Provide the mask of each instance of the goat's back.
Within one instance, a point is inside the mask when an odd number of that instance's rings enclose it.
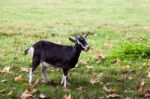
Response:
[[[44,40],[40,41],[36,43],[33,45],[34,51],[34,55],[36,55],[40,57],[40,61],[43,61],[53,65],[57,65],[60,66],[65,65],[69,65],[71,64],[75,54],[74,55],[75,49],[74,50],[73,46],[61,45],[53,43],[48,41],[42,41]]]

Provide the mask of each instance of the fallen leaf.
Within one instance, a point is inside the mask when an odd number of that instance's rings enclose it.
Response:
[[[141,87],[144,86],[145,82],[144,79],[141,79],[140,84]]]
[[[112,89],[110,89],[112,88],[108,89],[105,84],[103,87],[103,90],[107,92],[111,92]]]
[[[103,62],[104,61],[106,57],[102,54],[101,53],[98,57],[99,62]]]
[[[12,95],[13,91],[14,90],[6,88],[1,90],[0,89],[0,93],[2,93],[6,95]]]
[[[39,97],[39,98],[44,99],[46,98],[46,94],[45,96],[42,92]]]
[[[101,72],[102,73],[99,73],[95,76],[100,79],[102,78],[104,74]]]
[[[27,68],[21,68],[21,72],[25,72],[28,73],[29,71],[29,69]]]
[[[111,89],[111,93],[116,93],[117,91],[117,89],[115,87]]]
[[[77,88],[78,91],[82,91],[83,87],[78,87],[80,88]]]
[[[125,97],[125,99],[132,99],[129,97]]]
[[[8,81],[5,79],[0,81],[3,83]]]
[[[39,77],[33,84],[33,86],[35,86],[39,84],[40,80]]]
[[[93,58],[97,60],[97,63],[102,62],[106,59],[104,55],[102,54],[94,53]]]
[[[121,96],[122,95],[120,95],[116,93],[113,93],[109,95],[108,94],[107,98],[117,98]]]
[[[128,79],[131,80],[134,78],[130,76],[129,75]]]
[[[141,78],[140,83],[138,91],[139,93],[144,91],[144,87],[145,83],[144,79],[142,79]]]
[[[14,90],[10,90],[8,93],[8,95],[12,95],[13,91]]]
[[[80,96],[80,99],[85,99],[85,97],[84,96]]]
[[[114,59],[112,63],[117,64],[121,63],[120,62],[120,60],[121,59],[118,58]]]
[[[5,88],[5,89],[0,90],[0,93],[3,93],[7,91],[8,89]]]
[[[146,99],[150,99],[150,89],[145,89],[145,93],[144,91],[145,97]]]
[[[2,73],[6,73],[6,74],[10,73],[10,67],[8,65],[6,68],[5,66],[1,72]]]
[[[91,84],[95,84],[99,82],[99,79],[95,77],[92,77],[90,81]]]
[[[86,61],[81,61],[82,64],[87,65],[88,65],[88,62]]]
[[[150,72],[147,72],[149,73],[145,76],[148,78],[150,78]]]
[[[32,92],[32,91],[26,89],[21,95],[21,99],[28,99],[33,97]]]
[[[71,96],[71,95],[66,96],[68,95],[66,95],[62,98],[65,99],[73,99]]]
[[[93,69],[94,67],[90,65],[86,65],[87,69]]]
[[[13,79],[17,82],[22,82],[22,76],[21,75],[16,77]]]

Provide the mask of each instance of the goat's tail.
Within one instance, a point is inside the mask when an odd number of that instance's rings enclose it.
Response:
[[[33,57],[34,52],[34,49],[35,48],[31,47],[29,48],[24,51],[24,55],[31,54]]]

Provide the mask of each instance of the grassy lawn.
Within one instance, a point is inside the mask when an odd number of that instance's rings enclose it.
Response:
[[[60,0],[0,0],[0,72],[0,98],[13,99],[18,99],[26,89],[37,90],[33,93],[33,97],[36,98],[42,93],[45,95],[49,96],[53,99],[62,99],[65,95],[67,96],[71,95],[73,99],[103,99],[108,98],[115,94],[120,95],[119,99],[129,98],[133,99],[150,97],[150,59],[150,1],[148,0],[64,0],[66,1]],[[60,84],[62,74],[62,70],[54,68],[51,68],[47,70],[48,77],[56,83],[56,86],[48,85],[42,82],[42,79],[40,73],[40,65],[36,70],[34,78],[34,82],[37,82],[34,87],[28,86],[28,72],[22,72],[20,68],[30,68],[31,62],[31,56],[24,56],[24,50],[29,47],[37,41],[42,40],[48,40],[57,43],[67,45],[73,45],[68,39],[68,37],[75,35],[83,34],[88,31],[90,34],[87,40],[91,48],[89,52],[82,52],[78,63],[74,69],[69,72],[69,79],[70,85],[68,89],[64,89]],[[3,72],[4,67],[10,67],[10,72],[8,73]],[[14,78],[21,75],[21,81],[15,81]],[[63,98],[67,99],[71,98]]]

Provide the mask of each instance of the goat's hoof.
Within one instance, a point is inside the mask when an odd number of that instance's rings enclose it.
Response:
[[[70,88],[71,84],[68,82],[67,81],[66,86],[62,86],[65,88]]]
[[[30,83],[28,83],[27,86],[31,87],[34,86]]]

